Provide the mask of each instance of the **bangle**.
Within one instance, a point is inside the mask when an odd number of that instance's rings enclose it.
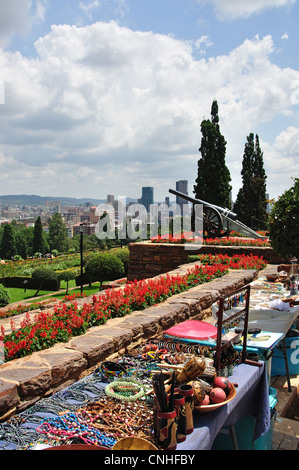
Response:
[[[144,395],[144,390],[143,386],[133,379],[128,380],[124,378],[115,380],[109,384],[105,387],[105,391],[106,395],[110,397],[119,399],[123,401],[132,401],[136,400],[140,398]]]

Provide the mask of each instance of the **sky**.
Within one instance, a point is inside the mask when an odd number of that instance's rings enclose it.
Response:
[[[143,186],[154,186],[154,202],[162,202],[177,180],[188,180],[189,195],[193,196],[201,138],[200,126],[203,119],[209,119],[213,99],[218,101],[220,130],[226,141],[226,164],[231,174],[234,200],[242,184],[241,174],[244,146],[250,133],[258,134],[264,160],[269,198],[276,199],[294,184],[294,178],[299,176],[299,87],[298,38],[299,0],[126,0],[0,0],[0,195],[24,194],[46,196],[104,199],[109,193],[118,197],[140,198]]]

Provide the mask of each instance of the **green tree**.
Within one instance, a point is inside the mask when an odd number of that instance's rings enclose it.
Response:
[[[218,111],[218,103],[214,99],[211,109],[211,120],[202,120],[201,127],[202,138],[199,150],[201,157],[198,161],[198,172],[194,187],[195,198],[203,200],[209,203],[229,208],[231,207],[230,194],[232,188],[230,184],[231,179],[229,170],[226,165],[225,161],[226,155],[226,142],[220,131]]]
[[[35,269],[32,273],[32,279],[37,282],[38,288],[37,286],[37,291],[34,296],[36,296],[42,288],[47,287],[47,283],[53,281],[57,281],[58,277],[55,271],[49,268],[45,267],[40,267]]]
[[[234,212],[238,214],[238,219],[246,225],[256,230],[261,229],[265,229],[266,227],[268,217],[266,209],[267,204],[266,197],[266,175],[263,163],[263,154],[260,147],[258,135],[254,136],[252,132],[247,138],[244,150],[241,175],[242,175],[242,186],[239,191],[234,206]]]
[[[46,239],[45,234],[43,230],[43,225],[40,217],[39,215],[35,222],[34,228],[33,243],[33,253],[40,252],[44,254],[49,251],[49,247],[47,242]]]
[[[95,280],[100,282],[100,290],[104,281],[112,281],[124,276],[124,266],[121,260],[115,255],[107,253],[103,253],[96,255],[87,261],[85,268],[85,271],[91,281]]]
[[[73,269],[67,269],[58,273],[57,274],[59,280],[64,281],[67,283],[66,292],[66,296],[68,293],[69,285],[69,281],[74,280],[78,274],[78,271]]]
[[[0,307],[4,307],[10,303],[11,299],[11,297],[8,290],[1,284],[0,285]]]
[[[269,217],[269,234],[272,247],[277,254],[281,255],[287,259],[294,257],[299,258],[299,240],[298,236],[299,230],[299,179],[296,178],[293,186],[288,190],[283,193],[283,194],[274,205]]]
[[[126,247],[118,249],[113,253],[122,261],[122,262],[124,266],[124,273],[126,277],[128,273],[129,263],[129,255],[130,253],[128,248]]]
[[[1,257],[6,259],[10,259],[15,255],[17,254],[15,235],[13,227],[11,224],[5,224],[1,243],[0,251],[0,255]]]
[[[60,252],[67,251],[68,247],[68,240],[66,231],[66,227],[63,221],[61,214],[55,213],[49,222],[49,240],[51,240],[51,248],[56,249]]]

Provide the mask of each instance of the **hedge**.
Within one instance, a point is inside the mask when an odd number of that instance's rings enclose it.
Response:
[[[0,283],[4,285],[7,288],[23,288],[37,290],[39,287],[39,283],[37,282],[29,276],[14,276],[10,277],[5,277],[0,279]],[[60,288],[60,280],[50,280],[45,282],[43,286],[43,290],[54,291],[58,291]]]

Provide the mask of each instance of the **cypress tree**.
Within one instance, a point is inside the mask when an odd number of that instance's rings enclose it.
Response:
[[[239,191],[234,206],[234,212],[238,214],[238,219],[246,225],[256,230],[266,228],[267,220],[267,213],[266,208],[267,204],[266,199],[266,175],[263,164],[263,154],[260,147],[258,135],[254,136],[252,132],[247,138],[244,150],[241,175],[242,175],[242,186]]]
[[[0,252],[1,258],[10,259],[17,254],[15,238],[15,235],[12,224],[5,224],[1,243]]]
[[[45,235],[43,231],[43,227],[42,222],[40,217],[39,215],[35,222],[34,228],[33,243],[33,253],[40,252],[44,254],[47,251],[48,245],[45,238]]]
[[[232,188],[230,184],[231,179],[230,174],[225,162],[226,152],[226,142],[220,131],[218,111],[218,103],[214,99],[211,109],[211,120],[202,120],[201,127],[202,138],[199,150],[201,157],[198,161],[198,172],[194,187],[194,191],[195,197],[209,203],[229,208],[231,207],[230,196],[230,192]]]

